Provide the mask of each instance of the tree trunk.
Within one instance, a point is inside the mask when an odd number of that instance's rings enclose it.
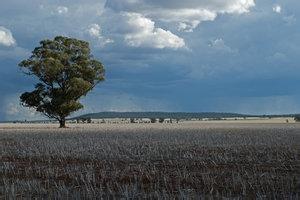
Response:
[[[66,122],[65,118],[63,118],[59,120],[60,128],[66,128]]]

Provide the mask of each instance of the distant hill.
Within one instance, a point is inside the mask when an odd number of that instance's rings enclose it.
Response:
[[[246,115],[234,113],[227,113],[207,112],[192,113],[188,112],[100,112],[98,113],[93,113],[82,115],[74,118],[72,119],[77,119],[90,118],[95,119],[116,118],[163,118],[182,119],[203,118],[222,118],[243,117],[247,117],[251,115]]]
[[[209,118],[214,119],[227,118],[250,117],[268,117],[272,118],[281,117],[294,117],[298,116],[300,119],[300,114],[293,114],[271,115],[254,115],[244,114],[232,113],[210,112],[194,112],[196,113],[190,112],[100,112],[98,113],[93,113],[82,115],[77,117],[69,118],[69,120],[84,119],[96,119],[119,118],[163,118],[182,119]],[[25,123],[23,122],[34,123],[54,122],[57,120],[49,119],[44,119],[46,120],[40,119],[42,120],[34,120],[24,121],[20,120],[0,121],[0,123]]]

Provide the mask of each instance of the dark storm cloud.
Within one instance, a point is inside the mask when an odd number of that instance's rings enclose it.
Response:
[[[0,28],[10,31],[15,42],[0,43],[0,88],[1,98],[0,119],[11,119],[17,115],[9,115],[19,110],[7,102],[16,102],[20,93],[32,88],[33,80],[23,75],[17,66],[42,39],[51,38],[57,35],[65,35],[85,39],[91,43],[94,56],[105,64],[107,72],[107,81],[89,95],[84,101],[88,103],[87,109],[81,112],[96,110],[160,110],[189,111],[227,111],[257,113],[266,112],[300,112],[300,104],[296,99],[299,95],[299,57],[300,47],[299,2],[290,0],[284,1],[257,1],[254,7],[251,1],[171,1],[140,1],[136,0],[120,1],[82,0],[70,1],[40,1],[36,0],[22,1],[13,0],[0,3]],[[280,12],[273,12],[274,5],[280,6]],[[2,39],[8,42],[6,34]],[[113,101],[109,99],[122,99]]]

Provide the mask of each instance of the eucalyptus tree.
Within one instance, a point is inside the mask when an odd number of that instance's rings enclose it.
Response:
[[[97,84],[104,80],[104,76],[105,72],[103,64],[92,56],[88,42],[72,38],[60,36],[58,36],[51,40],[47,39],[40,42],[40,45],[33,50],[31,56],[27,59],[19,63],[19,65],[25,74],[36,77],[37,78],[37,82],[33,91],[23,93],[20,97],[21,104],[26,107],[30,107],[50,118],[58,120],[61,128],[67,127],[65,126],[66,119],[70,114],[83,108],[83,106],[79,101],[81,97],[86,96],[88,92],[92,90]]]

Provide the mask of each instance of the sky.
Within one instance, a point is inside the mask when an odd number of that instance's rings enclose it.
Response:
[[[33,90],[35,80],[31,77],[24,75],[18,67],[19,62],[29,57],[32,50],[44,39],[53,39],[57,34],[89,41],[94,56],[104,64],[106,71],[106,81],[100,84],[81,101],[86,107],[76,114],[105,111],[163,111],[186,112],[232,112],[250,114],[271,114],[300,113],[300,1],[296,0],[184,0],[50,0],[12,0],[0,2],[0,120],[33,119],[41,117],[32,110],[20,106],[19,97],[22,92]]]

